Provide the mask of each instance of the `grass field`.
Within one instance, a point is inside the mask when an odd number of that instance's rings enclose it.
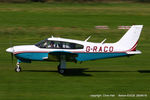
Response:
[[[0,71],[0,100],[61,100],[81,100],[86,99],[84,100],[98,99],[98,97],[90,97],[90,95],[102,94],[115,94],[115,97],[99,97],[99,99],[114,100],[133,100],[137,99],[148,100],[150,99],[150,52],[150,4],[130,3],[103,3],[99,4],[93,3],[82,4],[74,3],[76,4],[66,3],[53,3],[49,4],[43,3],[10,4],[4,3],[0,3]],[[117,27],[119,25],[132,25],[134,24],[141,24],[145,26],[142,32],[138,47],[137,49],[141,50],[143,54],[126,58],[128,57],[121,58],[109,59],[85,62],[81,64],[67,63],[67,67],[70,69],[70,73],[63,75],[58,74],[56,67],[59,63],[49,62],[34,62],[30,64],[21,63],[21,66],[24,72],[18,73],[14,72],[16,60],[15,58],[14,63],[12,68],[11,58],[10,54],[6,53],[5,50],[6,48],[10,47],[10,43],[14,43],[11,45],[16,45],[33,44],[52,35],[58,37],[69,38],[74,39],[85,40],[90,34],[93,37],[88,41],[97,42],[101,42],[105,38],[107,38],[106,42],[116,42],[127,30],[118,30]],[[119,94],[146,94],[148,97],[118,97]],[[107,30],[100,30],[93,28],[97,25],[107,25],[111,28]]]

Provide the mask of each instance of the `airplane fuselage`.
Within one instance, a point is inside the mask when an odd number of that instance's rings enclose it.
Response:
[[[84,41],[82,45],[85,47],[82,49],[58,49],[52,48],[54,49],[48,48],[40,48],[34,45],[30,45],[16,46],[13,47],[14,51],[14,55],[15,55],[17,59],[19,59],[23,61],[25,60],[30,61],[42,61],[46,60],[43,58],[48,58],[49,53],[52,52],[57,52],[55,51],[59,52],[59,51],[74,53],[78,55],[76,58],[77,61],[84,61],[100,59],[116,57],[121,56],[125,56],[129,55],[125,52],[127,51],[120,51],[118,50],[117,52],[117,47],[114,46],[114,44],[109,44],[105,43],[107,44],[93,43],[86,43],[88,42],[84,43]],[[80,43],[81,45],[81,42]]]

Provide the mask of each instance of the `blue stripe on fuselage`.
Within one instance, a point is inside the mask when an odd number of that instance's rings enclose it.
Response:
[[[99,59],[110,58],[122,56],[127,56],[127,54],[125,53],[75,53],[78,54],[78,58],[77,56],[76,59],[77,61],[81,61],[94,60]],[[33,52],[29,53],[30,52],[26,53],[21,53],[14,55],[19,59],[24,59],[36,61],[43,61],[43,60],[44,57],[48,57],[48,53],[41,53]]]
[[[48,53],[43,53],[39,52],[41,53],[35,52],[30,52],[32,53],[26,52],[28,53],[20,53],[15,55],[18,59],[21,58],[19,59],[24,59],[36,61],[42,61],[43,59],[43,57],[48,57]]]
[[[123,56],[127,56],[127,54],[125,53],[78,53],[78,57],[77,58],[76,57],[77,61],[81,61],[94,60],[108,58],[110,58]]]

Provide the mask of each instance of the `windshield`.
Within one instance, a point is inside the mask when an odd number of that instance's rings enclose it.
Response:
[[[46,40],[43,40],[39,42],[36,44],[34,45],[40,48],[44,48],[57,49],[83,49],[83,45],[78,44],[74,43],[59,41],[53,41],[45,39]]]

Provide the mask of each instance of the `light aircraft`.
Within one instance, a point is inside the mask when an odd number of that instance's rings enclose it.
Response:
[[[55,37],[48,38],[39,42],[34,45],[28,45],[14,46],[7,49],[5,50],[8,52],[13,54],[17,59],[17,66],[15,69],[16,72],[20,72],[21,70],[20,63],[23,62],[27,63],[31,63],[31,61],[58,61],[59,63],[58,68],[58,72],[62,74],[65,72],[66,66],[66,62],[76,62],[80,61],[80,62],[92,60],[102,59],[107,58],[111,58],[124,56],[128,56],[137,54],[141,54],[141,51],[137,50],[136,49],[137,44],[140,36],[141,30],[142,32],[143,25],[132,25],[132,26],[125,34],[120,40],[114,43],[105,43],[106,38],[100,43],[87,42],[90,37],[89,37],[84,41],[68,39]]]

